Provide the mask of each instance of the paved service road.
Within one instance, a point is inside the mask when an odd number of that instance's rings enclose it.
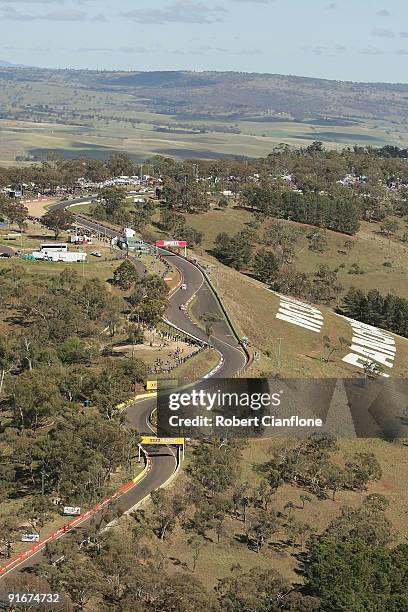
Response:
[[[205,332],[189,318],[187,313],[179,309],[181,305],[191,301],[194,305],[194,312],[197,317],[207,312],[220,319],[213,326],[214,332],[210,343],[220,354],[222,362],[214,376],[222,378],[232,377],[246,365],[246,356],[225,319],[217,299],[204,275],[196,265],[182,257],[160,248],[159,253],[168,263],[177,267],[181,274],[183,283],[187,285],[187,290],[177,289],[169,299],[169,303],[166,313],[166,319],[182,331],[204,342],[208,342]],[[148,469],[146,475],[136,484],[113,502],[115,508],[128,512],[151,492],[166,483],[178,466],[173,448],[152,446],[146,448],[148,455]],[[134,404],[126,410],[130,426],[140,433],[148,433],[152,431],[149,418],[155,406],[155,400],[148,398]],[[85,520],[78,526],[60,536],[80,542],[85,539],[91,521],[100,521],[103,525],[103,512],[98,512],[91,517]],[[118,236],[118,232],[95,221],[91,221],[78,215],[78,222],[86,228],[111,238]],[[24,569],[26,570],[44,560],[43,548],[2,575],[5,575]],[[90,198],[76,200],[71,200],[53,205],[51,209],[60,209],[69,207],[74,203],[89,202]]]

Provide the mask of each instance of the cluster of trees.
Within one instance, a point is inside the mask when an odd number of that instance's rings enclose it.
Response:
[[[124,426],[123,417],[115,410],[116,405],[131,396],[145,379],[147,371],[144,363],[136,358],[110,358],[105,337],[100,335],[104,327],[118,321],[125,306],[124,300],[111,295],[104,284],[97,279],[84,280],[73,271],[67,269],[57,276],[31,276],[19,265],[1,271],[0,309],[2,324],[0,339],[0,391],[1,413],[0,423],[2,434],[0,442],[0,502],[6,504],[11,499],[21,501],[14,513],[0,510],[0,542],[4,554],[11,555],[12,543],[18,540],[23,525],[28,523],[38,532],[58,510],[50,501],[56,497],[68,505],[86,505],[100,498],[115,487],[112,478],[116,470],[122,470],[124,479],[137,450],[136,434]]]
[[[0,194],[0,216],[8,221],[9,223],[17,225],[20,231],[24,231],[27,226],[26,222],[29,216],[29,210],[21,201],[9,198]],[[42,225],[53,232],[56,239],[58,238],[61,232],[68,229],[73,225],[75,217],[69,210],[61,209],[59,210],[51,210],[44,214],[41,220]]]
[[[327,612],[334,610],[358,612],[360,610],[387,610],[398,611],[408,608],[408,592],[406,579],[408,570],[408,547],[405,543],[394,547],[390,546],[393,536],[391,525],[384,513],[390,503],[383,495],[373,494],[365,498],[360,508],[343,507],[340,515],[332,521],[320,537],[309,542],[303,568],[306,589],[320,599],[320,610]]]
[[[253,160],[219,160],[215,161],[189,160],[180,163],[158,156],[147,161],[153,174],[162,177],[164,184],[177,182],[177,175],[181,186],[186,177],[195,177],[195,190],[201,190],[204,197],[208,189],[213,193],[220,193],[226,189],[242,194],[242,199],[252,210],[263,210],[266,214],[281,218],[290,219],[351,234],[357,231],[360,219],[371,221],[381,221],[389,215],[405,216],[408,211],[408,200],[407,196],[408,174],[406,161],[401,157],[391,157],[387,151],[361,147],[347,148],[342,151],[326,151],[319,142],[295,151],[286,146],[277,147],[267,157]],[[169,197],[169,203],[188,211],[190,206],[179,197]],[[346,176],[352,177],[344,183]]]
[[[26,426],[28,418],[32,427],[34,416],[28,416],[31,404],[38,411],[39,402],[28,398],[42,393],[41,380],[37,384],[31,374],[44,369],[63,369],[65,373],[61,380],[69,401],[76,401],[83,395],[91,394],[94,387],[93,376],[78,375],[83,367],[88,374],[98,370],[101,377],[98,384],[102,382],[104,371],[102,353],[107,341],[100,337],[104,326],[112,327],[112,322],[117,322],[126,306],[122,299],[111,295],[98,279],[83,280],[73,270],[66,270],[56,277],[33,277],[15,265],[11,270],[3,270],[1,276],[2,283],[1,299],[2,315],[14,332],[1,335],[0,352],[1,384],[6,386],[8,392],[26,376],[26,384],[16,389],[8,400],[15,409],[15,424],[25,428],[19,415],[21,411],[28,411],[23,420]],[[125,393],[134,387],[134,372],[125,372],[122,360],[115,360],[116,367],[112,366],[113,375],[120,379],[118,385],[123,384],[123,378],[127,376],[131,382],[122,386]],[[144,365],[134,361],[140,371],[137,378],[142,381],[144,374]],[[51,410],[53,403],[58,406],[58,402],[49,402]],[[110,366],[109,360],[106,365],[108,371]],[[32,389],[27,390],[32,383]]]
[[[62,593],[65,609],[139,609],[146,612],[239,611],[277,612],[281,610],[296,612],[359,612],[363,609],[403,611],[408,604],[408,545],[391,546],[396,533],[386,515],[389,504],[387,497],[376,493],[363,497],[358,507],[343,506],[320,534],[305,520],[299,520],[315,495],[323,501],[328,490],[336,491],[340,472],[332,458],[339,449],[334,439],[314,435],[310,439],[277,449],[271,461],[256,467],[261,480],[252,486],[241,479],[243,441],[234,440],[218,442],[206,440],[196,446],[182,488],[153,491],[148,511],[120,520],[109,532],[101,528],[121,512],[120,508],[107,508],[104,516],[94,519],[89,539],[79,547],[73,542],[56,542],[46,548],[47,561],[60,560],[57,564],[42,564],[32,576],[20,575],[6,580],[7,589],[24,584],[49,586]],[[231,549],[236,553],[240,543],[253,551],[254,566],[244,570],[237,562],[212,590],[200,580],[204,550],[210,544],[226,547],[230,538],[235,538]],[[298,561],[298,571],[304,580],[295,584],[284,578],[276,568],[256,563],[260,555],[265,555],[274,536]],[[357,455],[346,462],[347,486],[341,478],[341,488],[351,487],[363,492],[368,482],[380,478],[381,472],[374,456]],[[182,537],[188,544],[188,560],[180,563],[176,573],[159,542],[171,542],[174,537]],[[300,490],[300,506],[289,501],[280,512],[276,509],[277,491],[283,483],[291,483]]]
[[[352,287],[344,297],[340,312],[349,317],[370,325],[383,328],[405,337],[408,337],[408,300],[392,294],[383,295],[378,290],[374,289],[367,292]]]
[[[214,244],[214,253],[218,259],[227,265],[239,270],[247,268],[252,260],[253,247],[252,240],[252,236],[247,230],[242,230],[233,236],[229,236],[226,232],[221,232],[216,236]]]
[[[206,186],[200,183],[194,171],[194,164],[192,168],[189,164],[183,164],[174,174],[166,176],[162,190],[161,197],[171,209],[191,213],[208,211],[210,206],[206,190]]]
[[[275,452],[273,458],[260,468],[267,478],[271,486],[284,482],[305,487],[317,495],[325,497],[327,491],[331,491],[333,500],[337,491],[342,489],[355,490],[364,490],[369,482],[381,480],[382,472],[374,453],[357,453],[346,461],[344,467],[330,460],[332,456],[339,449],[335,438],[323,436],[316,436],[300,442],[293,441]]]
[[[408,595],[406,585],[406,579],[408,568],[408,545],[401,544],[393,548],[369,545],[362,540],[353,538],[348,541],[340,542],[323,539],[310,547],[305,573],[308,587],[321,599],[321,612],[329,612],[333,610],[356,612],[360,610],[373,610],[402,611],[408,607]]]
[[[330,304],[338,298],[339,293],[342,289],[342,285],[338,281],[336,271],[331,269],[326,265],[320,265],[315,272],[309,273],[300,272],[292,265],[285,265],[279,266],[274,257],[269,251],[262,250],[255,256],[253,269],[255,276],[260,280],[269,284],[271,288],[281,293],[301,298],[314,303]]]
[[[314,143],[308,147],[296,150],[284,145],[277,147],[267,157],[249,160],[188,160],[180,163],[158,155],[146,162],[151,174],[162,177],[165,185],[168,180],[183,183],[186,177],[195,176],[204,191],[219,192],[228,189],[235,193],[242,191],[251,206],[263,208],[270,214],[290,215],[293,220],[297,214],[300,220],[311,223],[317,220],[317,225],[336,228],[351,234],[359,218],[370,220],[381,220],[388,214],[406,215],[408,209],[406,189],[408,178],[406,159],[391,156],[385,151],[380,149],[357,147],[336,151],[326,151],[320,143]],[[183,205],[179,199],[169,199],[188,211],[188,206]],[[345,185],[340,182],[348,175],[353,178]],[[310,203],[310,210],[303,210],[302,202]],[[293,188],[299,189],[304,194],[294,192]],[[291,180],[283,180],[283,175]],[[255,175],[259,181],[253,181]]]
[[[197,536],[189,539],[192,560],[189,566],[175,572],[171,570],[168,560],[152,541],[150,519],[135,522],[133,518],[122,518],[118,526],[107,532],[100,529],[101,522],[93,521],[91,538],[79,548],[74,543],[58,542],[47,546],[46,557],[48,561],[60,559],[57,564],[43,564],[35,574],[21,574],[4,580],[6,590],[13,591],[25,585],[25,591],[44,592],[58,591],[62,595],[61,609],[138,610],[145,612],[208,612],[254,610],[265,612],[291,611],[296,612],[358,612],[362,610],[405,610],[408,603],[408,591],[406,579],[408,568],[408,546],[403,544],[390,548],[390,526],[384,514],[388,501],[382,495],[369,495],[358,508],[342,508],[340,516],[333,520],[319,537],[311,537],[307,542],[300,571],[304,578],[304,585],[294,584],[285,579],[276,569],[257,566],[245,570],[238,564],[232,566],[229,575],[219,580],[215,588],[211,589],[196,576],[195,567],[200,557],[200,546]]]
[[[311,494],[323,500],[329,497],[334,501],[336,492],[341,489],[364,491],[368,483],[381,479],[381,469],[374,455],[370,453],[358,453],[346,460],[343,468],[332,460],[332,455],[339,450],[334,439],[321,436],[316,436],[302,442],[284,446],[275,452],[272,460],[256,467],[261,479],[259,484],[251,485],[241,480],[241,443],[235,441],[219,445],[214,442],[201,443],[194,453],[194,459],[188,469],[192,481],[186,489],[188,494],[174,496],[170,491],[158,491],[153,496],[152,528],[161,540],[168,538],[178,525],[194,538],[197,547],[197,538],[215,538],[217,542],[226,538],[226,523],[232,520],[240,522],[243,530],[241,539],[250,549],[260,553],[267,542],[277,532],[283,530],[292,546],[303,545],[313,533],[311,526],[296,519],[293,513],[295,505],[289,501],[282,512],[277,512],[273,506],[278,488],[287,482],[308,492],[300,495],[301,509],[305,509],[305,504],[312,501]],[[386,536],[391,537],[389,525],[384,517],[384,521],[372,522],[371,529],[375,530],[381,544]],[[359,525],[366,518],[365,529],[369,529],[368,515],[364,512],[356,513],[354,522]],[[333,533],[339,533],[341,529],[333,527]],[[348,527],[351,531],[353,523],[349,519]]]
[[[102,182],[116,176],[125,175],[131,176],[139,174],[141,167],[124,154],[113,154],[108,160],[101,160],[88,158],[66,159],[62,156],[57,154],[50,154],[47,160],[30,166],[0,167],[0,187],[11,185],[25,185],[25,190],[30,194],[31,185],[35,185],[36,189],[43,192],[55,190],[59,187],[74,190],[78,179],[83,178],[88,181],[95,182]]]
[[[0,194],[0,217],[6,220],[11,224],[16,224],[20,231],[24,231],[27,227],[27,220],[29,216],[29,211],[21,201],[9,198]],[[61,232],[68,229],[73,225],[75,217],[69,210],[59,209],[61,210],[50,210],[42,217],[41,221],[42,225],[53,232],[56,239],[58,238]]]
[[[202,244],[203,233],[187,225],[186,220],[182,213],[179,213],[167,208],[162,208],[160,216],[160,227],[169,235],[176,240],[185,240],[191,248],[192,247]]]
[[[75,218],[74,214],[70,210],[66,209],[59,209],[55,210],[51,210],[47,212],[41,217],[41,221],[42,225],[53,232],[55,239],[59,239],[58,238],[61,232],[66,230],[73,226]]]
[[[46,554],[47,560],[60,559],[57,565],[43,565],[36,575],[24,574],[4,580],[6,590],[13,592],[24,585],[26,592],[59,592],[61,596],[61,605],[55,609],[68,610],[105,610],[114,609],[119,611],[136,610],[143,612],[214,612],[256,609],[260,612],[299,611],[318,612],[318,600],[293,589],[291,584],[283,578],[277,571],[255,567],[247,571],[238,566],[232,568],[231,574],[220,581],[215,590],[211,590],[192,571],[172,572],[168,560],[146,541],[147,526],[136,525],[131,518],[123,519],[120,525],[109,532],[102,533],[97,524],[90,542],[84,544],[81,548],[62,542],[47,546]],[[191,541],[192,552],[196,550],[194,541]]]
[[[1,305],[4,316],[10,315],[10,321],[17,326],[17,330],[27,338],[27,363],[32,363],[35,359],[34,343],[38,349],[45,350],[48,343],[62,342],[70,337],[89,338],[100,332],[103,323],[107,324],[112,316],[123,308],[124,304],[109,293],[106,287],[100,280],[95,278],[86,280],[79,277],[76,271],[67,268],[59,276],[31,275],[18,263],[9,268],[0,270],[1,282]]]
[[[129,259],[125,259],[116,269],[114,273],[112,282],[123,291],[131,292],[127,299],[130,309],[129,320],[133,321],[141,322],[154,327],[161,319],[167,304],[168,288],[165,281],[160,276],[153,274],[148,274],[140,275],[134,263]]]
[[[303,194],[280,188],[276,188],[276,184],[272,181],[265,181],[258,185],[248,187],[243,194],[243,202],[254,211],[262,213],[268,216],[295,221],[348,234],[354,234],[358,231],[360,211],[356,202],[350,196],[336,197],[317,193]]]
[[[103,188],[98,195],[99,202],[93,209],[93,215],[103,221],[109,221],[124,227],[130,227],[137,231],[142,231],[151,220],[155,210],[155,206],[152,201],[148,201],[143,204],[139,203],[136,208],[131,204],[130,206],[127,197],[128,194],[125,188],[116,186]]]
[[[26,222],[28,215],[28,210],[20,201],[11,199],[7,197],[0,194],[0,215],[3,219],[7,219],[11,224],[16,224],[21,232],[26,226]]]
[[[170,195],[171,186],[166,184],[161,195],[166,201],[162,206],[160,213],[160,219],[159,228],[169,233],[175,240],[186,240],[190,246],[196,246],[202,242],[203,233],[188,226],[182,212],[191,212],[207,210],[209,206],[208,201],[205,207],[201,206],[199,196],[203,188],[192,179],[193,182],[187,182],[187,186],[182,182],[175,182],[176,186],[173,195]],[[128,203],[126,189],[114,186],[102,189],[98,196],[99,202],[93,209],[92,214],[99,219],[107,221],[123,226],[130,227],[141,233],[152,220],[156,209],[155,203],[150,200],[142,204],[138,202],[137,209]],[[191,185],[195,186],[194,190],[190,189]],[[186,188],[189,194],[186,195]]]
[[[248,271],[261,281],[267,284],[273,289],[281,293],[299,297],[315,303],[323,303],[328,304],[337,299],[342,287],[337,278],[337,272],[326,265],[320,265],[316,271],[312,273],[299,272],[293,264],[296,242],[298,238],[298,231],[281,223],[276,223],[264,233],[263,241],[269,248],[255,249],[255,239],[258,222],[230,237],[226,232],[222,232],[216,236],[214,244],[214,254],[220,261],[236,269]]]

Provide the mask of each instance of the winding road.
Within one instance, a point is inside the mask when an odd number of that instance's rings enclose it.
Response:
[[[186,290],[178,289],[170,295],[165,320],[183,332],[203,342],[209,342],[205,332],[190,319],[187,312],[180,310],[180,305],[191,301],[194,318],[198,319],[202,313],[211,313],[218,320],[214,323],[211,343],[221,356],[218,369],[210,375],[222,378],[231,378],[244,368],[247,362],[247,357],[227,321],[212,288],[200,268],[192,261],[163,249],[159,249],[160,255],[171,265],[178,269],[187,288]],[[129,513],[154,490],[164,485],[177,470],[177,459],[173,448],[153,446],[145,448],[147,455],[147,468],[142,479],[120,494],[110,506],[114,509]],[[130,426],[140,433],[153,432],[149,419],[155,405],[155,399],[147,398],[138,401],[127,408],[127,415]],[[86,537],[91,521],[104,521],[103,513],[101,509],[76,525],[52,539],[67,538],[81,543]],[[30,553],[22,560],[0,570],[2,576],[19,571],[29,571],[34,565],[44,561],[44,545],[37,550]],[[112,238],[118,235],[118,232],[95,221],[90,220],[77,215],[78,223],[90,230],[100,233]],[[75,204],[89,202],[89,198],[61,202],[52,206],[53,209],[67,208]]]

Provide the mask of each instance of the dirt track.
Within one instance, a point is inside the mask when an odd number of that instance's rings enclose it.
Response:
[[[35,199],[22,200],[23,204],[26,206],[29,211],[29,216],[40,217],[46,213],[48,205],[55,203],[57,200],[54,198],[33,198]]]

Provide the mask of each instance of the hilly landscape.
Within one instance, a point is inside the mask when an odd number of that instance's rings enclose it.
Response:
[[[120,0],[0,0],[0,441],[0,610],[87,612],[408,612],[408,77],[408,2],[239,0]]]
[[[87,156],[105,159],[113,152],[125,152],[138,162],[153,154],[167,155],[182,159],[193,157],[208,159],[216,157],[249,158],[267,154],[282,142],[299,148],[319,139],[330,148],[340,148],[347,145],[378,146],[393,144],[403,147],[408,144],[407,104],[408,90],[407,84],[364,83],[344,82],[294,76],[233,72],[184,72],[178,71],[138,72],[67,70],[24,68],[0,65],[0,128],[0,161],[10,163],[45,159],[51,153],[57,152],[69,157]]]
[[[140,165],[125,155],[111,155],[107,160],[50,156],[47,162],[0,165],[1,261],[0,355],[2,371],[0,437],[2,483],[0,505],[0,570],[5,592],[61,592],[63,610],[140,610],[144,612],[299,611],[317,612],[407,609],[406,481],[406,379],[408,359],[408,178],[406,150],[395,146],[331,149],[316,141],[302,149],[278,148],[262,158],[247,160],[182,160],[157,155]],[[266,378],[286,391],[291,379],[322,379],[320,389],[333,390],[326,422],[336,438],[313,432],[305,438],[294,429],[289,440],[278,430],[266,438],[185,438],[185,461],[176,461],[175,443],[158,452],[154,435],[155,394],[145,394],[160,378],[209,379],[219,385],[224,378]],[[157,240],[188,248],[188,259],[145,247]],[[14,121],[14,131],[36,126],[39,142],[56,124]],[[332,379],[343,376],[361,404],[353,405]],[[314,398],[302,393],[300,405],[314,409]],[[137,458],[139,446],[147,447],[145,463]],[[361,395],[367,384],[380,393]],[[58,123],[66,138],[72,126]]]

